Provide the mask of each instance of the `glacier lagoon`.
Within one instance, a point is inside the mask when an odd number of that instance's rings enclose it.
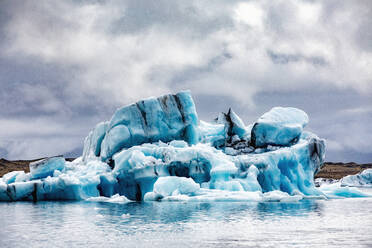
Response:
[[[328,200],[304,200],[297,202],[284,203],[280,202],[196,202],[140,202],[118,203],[77,201],[57,202],[46,201],[37,203],[27,202],[0,203],[0,221],[2,225],[0,232],[0,247],[150,247],[356,247],[371,247],[372,243],[370,232],[372,225],[370,214],[372,207],[372,198],[345,198]]]
[[[83,155],[71,162],[65,161],[63,157],[54,157],[31,163],[29,174],[22,171],[11,172],[0,178],[0,200],[1,222],[8,226],[0,232],[1,247],[15,244],[28,246],[22,237],[37,246],[47,243],[62,246],[69,242],[79,245],[99,246],[105,244],[120,246],[124,243],[133,246],[147,246],[154,244],[165,246],[248,246],[293,245],[307,247],[311,245],[367,245],[371,243],[366,230],[372,226],[368,214],[371,204],[370,171],[332,184],[325,183],[315,188],[314,177],[325,159],[325,141],[305,129],[309,119],[306,113],[296,108],[275,107],[257,119],[255,123],[246,126],[237,114],[231,109],[219,115],[212,124],[199,120],[191,94],[187,92],[146,99],[117,110],[109,121],[98,123],[85,139]],[[50,242],[51,233],[57,237]],[[340,225],[340,215],[344,220]],[[307,240],[300,235],[307,235]]]

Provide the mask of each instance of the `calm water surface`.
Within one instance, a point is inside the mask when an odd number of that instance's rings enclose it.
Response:
[[[294,203],[244,203],[232,202],[196,203],[165,202],[120,204],[93,202],[40,202],[35,204],[27,202],[7,203],[0,203],[0,247],[185,247],[344,247],[348,246],[357,247],[372,247],[372,198],[360,198],[358,199],[309,200]]]

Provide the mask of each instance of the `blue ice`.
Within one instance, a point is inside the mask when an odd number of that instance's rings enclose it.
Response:
[[[110,120],[97,124],[84,141],[83,155],[70,163],[62,158],[52,158],[30,165],[30,173],[18,172],[9,173],[0,178],[0,201],[34,200],[92,200],[110,202],[119,202],[151,200],[231,201],[296,201],[308,197],[324,197],[324,193],[314,185],[314,175],[319,169],[324,160],[325,152],[325,141],[314,134],[303,130],[308,122],[308,116],[301,109],[276,107],[266,113],[254,123],[246,126],[240,117],[231,109],[226,114],[222,113],[213,124],[199,120],[190,91],[185,91],[173,95],[171,94],[156,98],[152,97],[118,109]]]
[[[255,123],[251,133],[251,142],[254,147],[267,147],[268,145],[281,146],[288,146],[293,144],[297,142],[304,128],[307,124],[309,120],[307,114],[303,111],[299,109],[295,108],[287,107],[288,108],[280,107],[274,107],[268,112],[261,116]]]
[[[372,169],[367,169],[356,175],[350,175],[343,178],[342,177],[341,184],[343,186],[371,186],[372,188]]]
[[[44,159],[34,162],[30,163],[29,167],[30,169],[30,173],[31,179],[37,179],[44,178],[48,176],[52,176],[55,170],[61,171],[64,169],[65,165],[65,159],[62,157],[51,157],[53,158],[48,158]]]

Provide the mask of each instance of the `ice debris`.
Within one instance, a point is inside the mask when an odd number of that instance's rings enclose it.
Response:
[[[325,152],[325,141],[314,134],[302,130],[309,120],[306,114],[300,109],[276,107],[260,117],[256,123],[246,126],[236,113],[230,109],[227,113],[219,116],[216,123],[209,123],[198,120],[193,100],[189,90],[172,95],[167,95],[157,98],[149,98],[118,109],[109,121],[99,123],[89,134],[85,140],[82,156],[69,163],[62,158],[51,158],[30,165],[31,173],[17,172],[9,173],[0,178],[0,201],[34,200],[83,200],[111,202],[132,200],[139,201],[145,200],[236,201],[296,201],[306,197],[321,197],[325,194],[314,186],[314,175],[323,163]]]
[[[355,198],[360,197],[372,197],[372,195],[354,187],[344,186],[341,185],[341,182],[338,182],[334,183],[325,183],[321,185],[320,184],[319,190],[320,190],[324,193],[327,198],[347,198],[351,197]]]
[[[363,186],[372,187],[372,169],[367,169],[356,175],[350,175],[345,177],[341,179],[341,185],[344,186],[356,186],[358,187]]]
[[[91,197],[85,200],[87,201],[98,202],[115,203],[123,203],[132,202],[124,196],[120,196],[119,194],[116,194],[110,197],[101,196],[95,197]]]

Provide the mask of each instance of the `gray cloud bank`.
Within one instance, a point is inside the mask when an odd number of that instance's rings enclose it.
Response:
[[[109,119],[116,108],[141,98],[187,89],[192,89],[201,120],[210,120],[231,105],[247,124],[253,122],[264,112],[277,105],[300,107],[310,114],[310,124],[308,129],[327,139],[327,160],[366,162],[372,162],[372,9],[371,1],[339,1],[335,0],[317,1],[284,0],[280,1],[100,1],[9,1],[0,1],[0,155],[12,159],[24,159],[61,154],[76,156],[81,150],[84,137],[97,122]]]

